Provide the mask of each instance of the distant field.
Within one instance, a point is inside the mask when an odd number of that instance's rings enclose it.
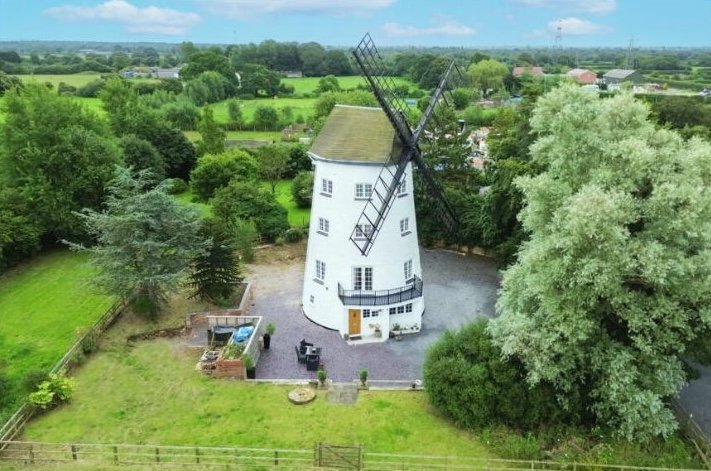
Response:
[[[296,94],[313,93],[318,86],[319,81],[322,77],[305,77],[303,78],[286,78],[282,79],[283,83],[293,86]],[[351,89],[361,84],[365,85],[365,80],[360,76],[342,76],[337,78],[341,89]],[[404,84],[411,88],[416,88],[415,84],[405,79],[398,77],[392,77],[396,85]]]
[[[251,140],[276,141],[280,141],[281,137],[280,132],[274,131],[227,131],[226,134],[227,135],[226,139],[231,140]],[[200,140],[200,134],[196,131],[184,131],[184,133],[189,140],[193,142]]]
[[[96,269],[88,264],[88,254],[58,250],[41,256],[0,277],[0,364],[8,375],[14,390],[18,393],[22,379],[31,370],[47,371],[58,361],[77,338],[79,332],[93,324],[106,311],[113,301],[112,297],[100,294],[89,284]],[[6,411],[0,410],[0,419],[7,418]]]
[[[16,75],[24,82],[33,82],[42,83],[49,82],[56,88],[59,83],[62,82],[75,87],[81,87],[94,80],[99,79],[102,74],[94,72],[83,72],[76,74],[48,75],[41,75],[37,74],[29,75]],[[132,82],[158,82],[158,79],[145,79],[131,79]]]
[[[316,98],[264,98],[252,100],[240,100],[243,116],[246,121],[251,121],[258,106],[269,106],[273,107],[279,111],[287,107],[291,107],[293,119],[300,114],[306,119],[313,115]],[[215,121],[222,123],[229,123],[229,118],[227,100],[210,105],[214,112]]]

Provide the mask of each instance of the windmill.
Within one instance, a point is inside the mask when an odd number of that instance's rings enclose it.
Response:
[[[394,93],[394,82],[385,73],[385,66],[370,36],[366,35],[352,52],[380,107],[335,105],[308,153],[314,164],[314,183],[310,224],[303,285],[302,308],[305,315],[317,324],[336,330],[350,339],[386,340],[391,331],[416,332],[420,330],[424,305],[420,258],[415,219],[413,167],[417,167],[422,180],[428,207],[438,216],[443,228],[452,231],[457,227],[457,218],[436,181],[433,170],[425,163],[419,141],[433,136],[428,127],[438,130],[436,108],[447,105],[447,94],[453,85],[453,76],[458,72],[454,63],[450,63],[438,84],[426,109],[417,123],[408,123],[406,101]]]
[[[437,106],[441,103],[448,106],[446,93],[453,88],[454,76],[459,74],[454,61],[450,62],[431,98],[427,107],[416,126],[411,126],[406,119],[405,104],[394,92],[394,84],[391,78],[387,76],[384,63],[368,33],[353,51],[354,57],[361,70],[363,76],[370,86],[377,100],[394,128],[402,149],[395,172],[386,162],[373,186],[372,197],[367,201],[355,227],[351,235],[351,241],[356,245],[363,255],[368,255],[393,203],[401,179],[406,168],[411,161],[417,165],[429,192],[429,200],[433,203],[436,214],[446,230],[451,233],[457,226],[457,218],[440,187],[433,176],[432,171],[424,160],[418,143],[432,117]],[[365,237],[361,237],[362,227],[372,227],[372,231]]]

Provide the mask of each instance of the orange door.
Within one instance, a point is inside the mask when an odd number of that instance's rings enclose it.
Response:
[[[349,335],[361,335],[361,309],[349,309]]]

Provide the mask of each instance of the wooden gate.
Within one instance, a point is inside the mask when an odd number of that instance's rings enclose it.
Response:
[[[315,453],[315,466],[338,469],[360,470],[362,466],[363,450],[363,446],[344,446],[332,445],[321,443],[317,443]]]

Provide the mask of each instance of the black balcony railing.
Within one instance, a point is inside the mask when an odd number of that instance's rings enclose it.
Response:
[[[419,277],[414,276],[411,282],[405,286],[388,290],[377,290],[373,291],[357,290],[345,290],[339,282],[338,287],[338,295],[344,305],[358,305],[365,306],[388,305],[406,301],[417,298],[422,296],[423,282]]]

